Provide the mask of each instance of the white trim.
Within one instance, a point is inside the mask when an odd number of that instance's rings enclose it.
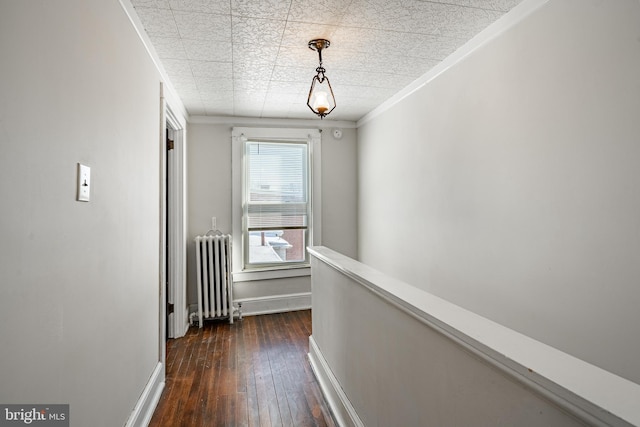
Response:
[[[164,375],[164,364],[159,361],[152,373],[150,378],[127,421],[125,427],[147,426],[149,423],[160,399],[165,386]]]
[[[320,386],[322,392],[333,415],[340,427],[364,427],[363,423],[360,419],[355,409],[344,392],[312,336],[309,336],[309,351],[308,355],[312,370]]]
[[[351,129],[356,128],[356,121],[350,121],[316,120],[310,119],[292,119],[270,118],[246,117],[224,116],[197,116],[193,115],[189,117],[189,123],[200,124],[219,124],[235,126],[275,127],[286,128],[299,128],[299,127],[320,129],[323,128],[347,128]]]
[[[167,193],[166,182],[166,139],[165,135],[166,129],[166,117],[168,109],[164,91],[165,87],[164,83],[160,82],[160,106],[159,139],[158,143],[159,153],[159,206],[159,228],[158,232],[159,248],[159,270],[158,274],[159,316],[158,321],[159,325],[158,338],[158,361],[164,368],[164,363],[166,359],[166,347],[165,343],[166,331],[166,304],[167,300],[166,289],[166,270],[167,262],[166,241],[167,237],[166,228],[166,197]],[[161,374],[164,381],[165,373],[163,369]]]
[[[158,55],[149,38],[140,19],[135,11],[135,9],[130,0],[119,0],[120,4],[133,26],[138,36],[142,42],[165,85],[165,97],[173,107],[174,111],[178,111],[185,119],[189,117],[188,113],[163,66]],[[183,127],[186,123],[182,123]]]
[[[242,316],[246,316],[287,312],[310,309],[311,307],[311,292],[288,294],[240,299],[234,301],[234,305],[242,304]]]
[[[181,337],[185,335],[188,331],[191,324],[190,319],[190,305],[187,305],[184,310],[184,316],[186,320],[187,318],[187,322],[186,324],[181,332]],[[197,304],[196,306],[196,311],[197,309]]]
[[[584,361],[526,336],[399,280],[387,276],[368,266],[325,247],[309,248],[310,254],[316,259],[330,266],[363,286],[387,302],[450,339],[465,349],[516,380],[524,384],[563,409],[592,425],[640,425],[640,385]]]
[[[519,23],[550,0],[525,0],[516,6],[482,31],[449,56],[439,63],[426,73],[358,120],[356,127],[360,127],[393,107],[407,97],[411,95],[419,90],[431,81],[481,47],[502,34]]]
[[[284,267],[271,269],[268,274],[265,270],[243,271],[243,228],[242,224],[243,212],[243,170],[244,142],[250,138],[259,138],[289,140],[308,140],[312,164],[311,177],[311,233],[307,246],[321,245],[322,228],[321,145],[321,130],[306,128],[269,128],[247,127],[234,127],[232,131],[232,218],[233,254],[234,281],[259,280],[260,275],[269,278],[294,277],[307,274],[300,274],[300,267],[293,266],[289,269]],[[294,273],[287,273],[290,269]]]
[[[186,144],[185,129],[167,104],[165,113],[167,126],[174,141],[174,148],[168,157],[170,172],[168,194],[171,200],[168,207],[170,211],[168,220],[169,246],[169,283],[171,295],[171,301],[174,305],[174,312],[172,318],[172,323],[169,328],[169,338],[177,338],[183,336],[188,328],[189,319],[183,308],[187,308],[186,269],[186,190]]]
[[[243,282],[259,280],[265,280],[279,278],[299,277],[310,276],[311,274],[311,267],[298,267],[296,268],[278,269],[246,271],[233,272],[233,282]]]

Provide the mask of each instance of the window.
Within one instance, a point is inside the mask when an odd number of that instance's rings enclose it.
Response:
[[[310,213],[308,161],[308,151],[306,142],[270,142],[247,140],[245,144],[244,176],[245,182],[243,218],[245,223],[243,234],[245,234],[245,267],[258,267],[268,265],[290,263],[307,263],[306,245]]]
[[[233,192],[234,280],[252,280],[256,278],[265,278],[264,271],[275,271],[270,277],[278,277],[308,274],[309,259],[306,249],[308,245],[319,244],[319,166],[320,146],[320,134],[318,130],[293,129],[233,128]]]

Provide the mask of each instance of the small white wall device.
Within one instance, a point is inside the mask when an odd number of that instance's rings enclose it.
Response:
[[[90,201],[90,167],[78,163],[78,172],[77,195],[77,200],[86,202]]]

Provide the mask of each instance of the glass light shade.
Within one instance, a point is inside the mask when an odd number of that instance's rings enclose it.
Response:
[[[319,113],[324,114],[329,108],[329,104],[328,95],[325,91],[316,90],[314,94],[313,105],[313,110]]]
[[[319,78],[317,74],[313,79],[309,94],[307,105],[316,114],[322,118],[330,113],[336,106],[334,95],[328,78],[325,77]]]

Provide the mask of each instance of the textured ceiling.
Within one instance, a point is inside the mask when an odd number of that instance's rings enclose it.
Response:
[[[426,72],[522,0],[448,0],[438,1],[404,0],[130,0],[172,83],[190,115],[196,115],[308,119],[316,117],[306,106],[308,91],[318,63],[318,54],[307,47],[309,39],[328,38],[332,45],[323,52],[323,64],[334,91],[337,107],[326,119],[341,120],[357,120]]]

